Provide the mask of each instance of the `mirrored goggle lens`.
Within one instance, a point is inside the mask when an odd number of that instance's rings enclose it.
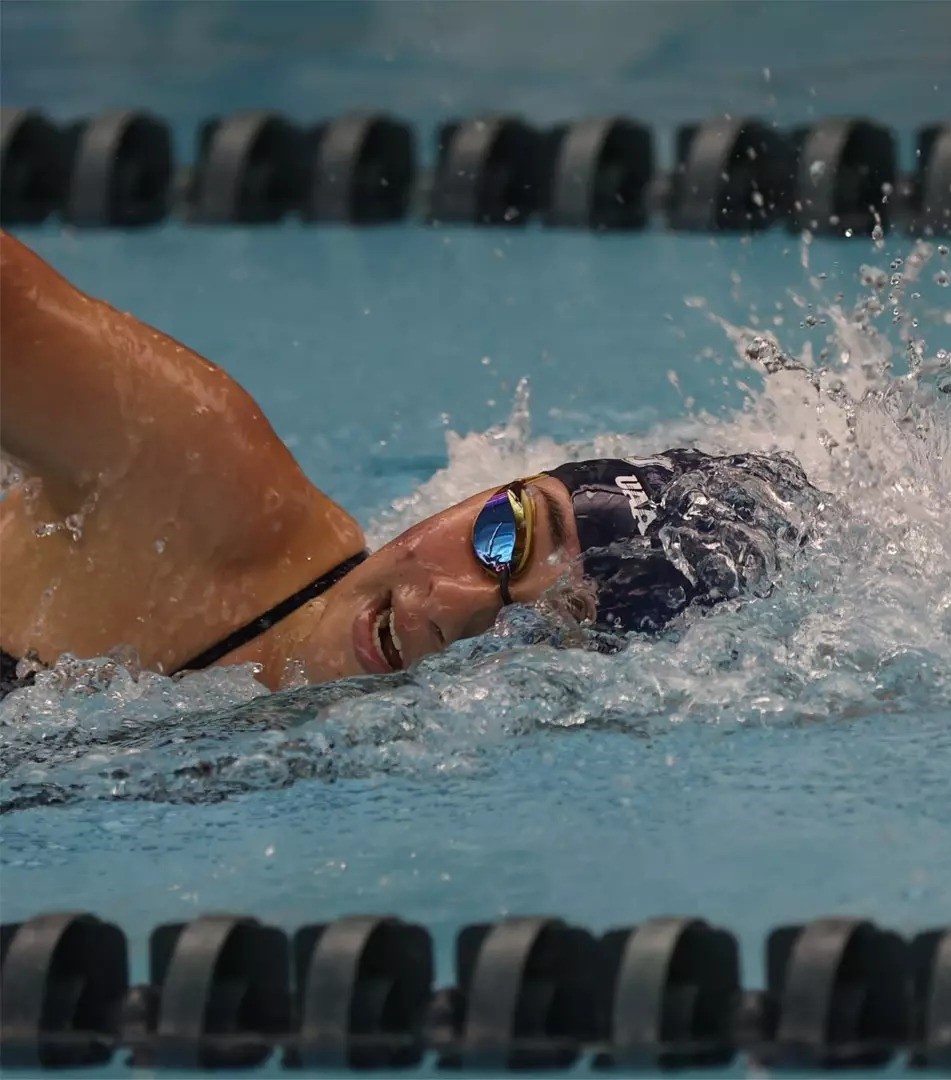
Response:
[[[490,497],[476,519],[473,530],[473,545],[476,556],[485,567],[495,573],[512,570],[516,552],[519,547],[519,524],[507,490]]]

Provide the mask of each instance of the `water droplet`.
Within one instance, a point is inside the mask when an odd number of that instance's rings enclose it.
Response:
[[[937,251],[941,258],[946,258],[949,253],[949,249],[948,245],[943,244],[938,246]]]
[[[948,287],[951,283],[951,276],[945,269],[937,272],[934,277],[934,282],[941,287]]]
[[[85,516],[83,512],[67,515],[64,521],[65,527],[74,541],[79,541],[82,537],[84,520]]]
[[[880,290],[884,288],[888,280],[884,271],[878,268],[863,264],[860,268],[860,280],[862,284]]]
[[[818,182],[824,174],[826,170],[826,163],[822,160],[816,160],[811,163],[809,169],[809,174],[814,183]]]
[[[850,239],[853,235],[853,231],[851,228],[847,228],[844,233],[845,237]]]
[[[900,270],[903,264],[903,259],[899,257],[895,257],[890,264],[890,269],[895,271]]]
[[[163,537],[154,541],[154,548],[156,552],[160,555],[164,553],[166,546],[166,541]]]

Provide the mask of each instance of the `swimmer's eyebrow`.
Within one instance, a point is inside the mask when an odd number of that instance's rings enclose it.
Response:
[[[556,548],[562,548],[567,546],[568,538],[566,522],[562,508],[556,498],[546,489],[539,487],[533,489],[541,494],[547,509],[552,538]]]

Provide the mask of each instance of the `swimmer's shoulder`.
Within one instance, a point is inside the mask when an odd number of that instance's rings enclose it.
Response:
[[[310,546],[319,574],[365,547],[359,523],[309,481],[252,396],[223,369],[181,343],[103,301],[85,295],[14,237],[0,233],[0,253],[3,349],[0,439],[4,450],[24,465],[27,475],[40,478],[48,495],[55,491],[59,518],[81,511],[95,495],[96,514],[109,519],[112,530],[133,539],[179,522],[187,539],[182,555],[222,566],[297,559],[298,548]]]

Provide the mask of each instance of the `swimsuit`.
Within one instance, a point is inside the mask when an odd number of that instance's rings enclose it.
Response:
[[[221,641],[203,651],[170,674],[175,674],[188,670],[200,670],[211,665],[238,647],[247,643],[312,600],[327,591],[367,557],[368,552],[364,551],[340,564],[243,626],[236,629]],[[36,672],[30,672],[21,678],[16,675],[18,659],[0,648],[0,700],[12,691],[33,684]]]

